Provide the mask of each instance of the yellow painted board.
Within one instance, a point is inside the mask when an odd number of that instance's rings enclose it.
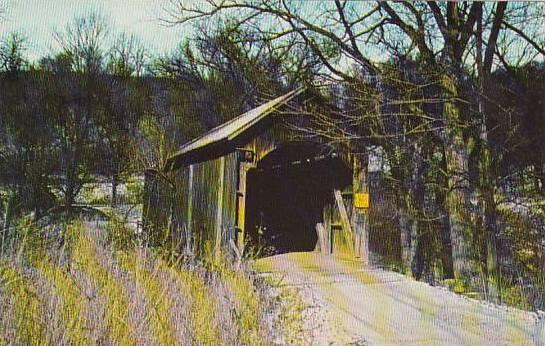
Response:
[[[367,193],[355,193],[354,196],[354,204],[355,208],[358,208],[365,209],[369,208],[369,194]]]

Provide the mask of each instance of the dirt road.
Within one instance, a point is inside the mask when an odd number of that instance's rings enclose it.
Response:
[[[260,259],[256,264],[258,269],[266,275],[271,275],[282,284],[297,288],[309,307],[306,312],[305,327],[309,344],[316,345],[541,345],[545,345],[545,322],[535,314],[514,309],[496,306],[459,296],[444,289],[430,286],[395,273],[369,267],[363,267],[358,262],[338,259],[313,253],[291,253]]]

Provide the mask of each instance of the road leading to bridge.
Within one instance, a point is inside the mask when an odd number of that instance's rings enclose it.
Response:
[[[266,275],[271,275],[283,285],[297,288],[308,305],[305,320],[308,343],[314,345],[509,345],[545,345],[545,321],[537,318],[536,314],[509,308],[496,306],[459,296],[446,290],[415,281],[396,273],[369,267],[363,267],[358,262],[338,259],[313,253],[290,253],[257,260],[256,267]]]

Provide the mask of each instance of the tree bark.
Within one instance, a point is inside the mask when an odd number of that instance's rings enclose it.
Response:
[[[411,243],[411,234],[412,228],[410,224],[410,219],[406,211],[400,208],[399,213],[398,219],[400,230],[401,257],[401,261],[405,270],[410,270],[412,262],[412,258]]]
[[[65,208],[70,211],[74,201],[75,181],[76,177],[75,168],[71,167],[69,167],[66,174],[66,181],[65,194],[64,198]]]
[[[454,276],[458,278],[470,275],[472,269],[469,262],[470,250],[469,244],[471,235],[471,225],[469,214],[471,207],[470,200],[471,192],[468,174],[468,152],[471,146],[464,139],[461,127],[461,110],[455,99],[459,96],[459,88],[454,78],[445,73],[440,80],[445,93],[444,96],[443,117],[445,129],[443,134],[447,179],[447,192],[445,200],[446,210],[448,214],[452,252]]]
[[[498,35],[506,6],[506,3],[498,3],[496,6],[496,11],[493,24],[484,57],[482,52],[483,44],[482,7],[477,14],[477,28],[476,32],[477,54],[477,64],[479,80],[478,91],[478,108],[481,118],[480,136],[481,146],[480,166],[481,174],[481,178],[479,183],[482,205],[481,215],[483,215],[486,240],[486,259],[487,291],[488,298],[493,301],[498,301],[499,280],[493,280],[497,278],[497,236],[498,230],[496,206],[494,197],[495,187],[495,178],[493,171],[492,155],[488,135],[487,118],[484,109],[484,104],[483,95],[489,82],[489,76],[491,71],[492,61]]]
[[[112,189],[111,204],[112,206],[116,206],[117,204],[117,188],[119,183],[119,179],[116,173],[112,177]]]
[[[423,219],[425,215],[425,186],[424,182],[425,176],[428,170],[428,162],[429,158],[425,153],[422,146],[415,144],[412,153],[412,158],[413,166],[411,176],[410,192],[408,197],[413,216],[411,227],[411,269],[415,278],[419,279],[423,273],[424,265],[422,258],[423,245],[421,241],[422,231],[425,227]]]

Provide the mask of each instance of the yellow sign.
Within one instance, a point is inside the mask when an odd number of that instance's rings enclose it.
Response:
[[[369,194],[367,193],[354,193],[354,204],[355,208],[368,209],[369,207]]]

